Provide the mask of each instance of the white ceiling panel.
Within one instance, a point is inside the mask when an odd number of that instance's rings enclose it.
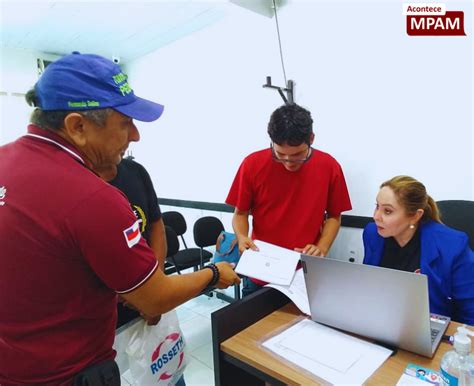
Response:
[[[28,1],[0,0],[1,12],[1,30],[0,41],[3,47],[38,51],[48,53],[62,55],[75,51],[100,54],[107,57],[118,56],[125,62],[135,59],[218,21],[224,17],[223,1],[198,1],[186,0],[141,2],[137,1]]]

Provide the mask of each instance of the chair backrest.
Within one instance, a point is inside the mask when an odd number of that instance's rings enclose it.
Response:
[[[183,243],[185,249],[188,248],[185,240],[183,236],[187,229],[187,225],[184,217],[180,212],[175,211],[162,212],[162,218],[165,225],[171,227],[175,231],[178,236],[180,236]]]
[[[441,216],[441,220],[445,225],[464,232],[468,235],[471,249],[474,249],[474,201],[462,200],[446,200],[442,201],[438,201],[437,203]]]
[[[187,228],[186,222],[184,216],[180,213],[176,211],[169,211],[167,212],[163,212],[162,214],[162,218],[165,225],[171,227],[176,233],[179,236],[183,235],[186,232]]]
[[[175,256],[179,249],[179,243],[178,236],[174,230],[169,226],[165,225],[165,230],[167,245],[167,257]]]
[[[199,219],[195,222],[193,230],[195,244],[199,247],[202,248],[210,246],[215,245],[219,235],[224,229],[222,222],[218,218],[211,216],[207,216]]]

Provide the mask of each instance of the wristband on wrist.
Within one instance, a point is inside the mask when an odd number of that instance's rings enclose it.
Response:
[[[207,286],[206,288],[213,287],[217,284],[220,278],[220,275],[219,270],[215,264],[211,263],[203,267],[203,269],[209,268],[213,273],[212,279],[211,280]]]

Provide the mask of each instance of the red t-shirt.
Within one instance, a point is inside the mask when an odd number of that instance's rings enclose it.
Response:
[[[104,182],[87,167],[80,153],[58,135],[30,125],[28,135],[0,148],[0,189],[3,193],[0,202],[0,385],[38,383],[69,384],[73,376],[88,366],[115,357],[113,346],[116,321],[116,294],[131,291],[148,279],[158,267],[153,253],[135,229],[137,220],[125,196],[115,188]]]
[[[236,175],[225,203],[244,211],[250,211],[253,217],[252,224],[252,239],[260,240],[293,250],[295,248],[302,248],[309,244],[316,244],[319,239],[326,212],[331,216],[338,216],[344,211],[351,209],[351,204],[342,169],[335,159],[328,154],[314,149],[311,158],[296,171],[287,171],[282,163],[275,162],[272,158],[271,149],[266,149],[253,153],[245,158]]]

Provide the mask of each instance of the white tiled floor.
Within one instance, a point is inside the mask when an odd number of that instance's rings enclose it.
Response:
[[[214,386],[214,380],[211,327],[211,313],[219,309],[228,305],[228,303],[217,298],[202,295],[187,302],[176,309],[180,323],[186,342],[189,361],[184,373],[185,381],[188,386]],[[117,335],[115,346],[118,353],[116,360],[121,370],[122,376],[122,386],[134,385],[128,369],[128,359],[124,353],[125,347],[130,335],[126,329]],[[233,288],[226,290],[226,294],[233,295]]]

